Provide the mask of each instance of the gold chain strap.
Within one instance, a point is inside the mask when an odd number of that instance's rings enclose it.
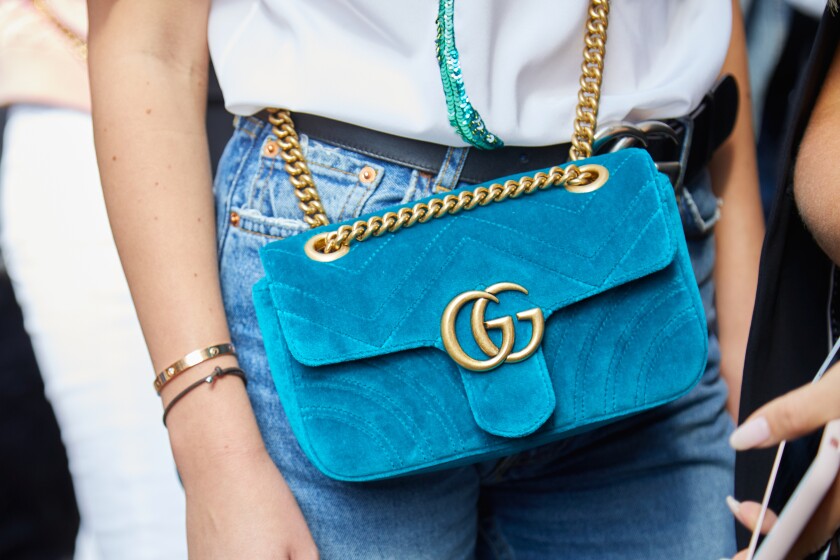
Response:
[[[307,253],[312,259],[328,261],[344,256],[353,241],[363,241],[434,219],[534,192],[554,186],[562,186],[574,192],[588,192],[600,187],[607,179],[607,169],[596,165],[578,166],[571,164],[565,168],[554,167],[547,173],[540,172],[531,177],[462,192],[458,195],[449,195],[378,216],[341,226],[337,230],[312,237],[307,244]],[[569,160],[576,161],[590,157],[596,125],[602,79],[609,9],[609,0],[590,0],[585,39],[584,57]],[[300,146],[289,110],[269,109],[269,122],[280,146],[284,161],[306,222],[313,228],[330,224]]]
[[[281,156],[285,162],[285,169],[289,175],[297,197],[299,206],[304,214],[304,219],[310,227],[315,228],[329,223],[304,155],[300,149],[299,138],[288,110],[269,109],[269,119],[273,132],[282,151]]]
[[[581,67],[580,88],[578,95],[578,101],[569,157],[572,162],[591,157],[592,151],[592,145],[596,128],[601,88],[609,10],[609,0],[591,0],[589,11],[589,18],[586,25],[587,32],[585,36],[584,60]]]
[[[306,254],[315,260],[331,261],[344,255],[353,241],[362,242],[371,237],[376,237],[421,223],[509,199],[513,199],[555,186],[562,186],[573,192],[591,192],[604,184],[609,176],[606,169],[598,165],[569,165],[565,169],[558,166],[551,168],[548,173],[538,172],[532,177],[525,176],[517,180],[509,180],[502,185],[497,183],[488,187],[480,186],[470,191],[463,191],[457,195],[452,194],[431,199],[427,202],[403,208],[396,212],[390,212],[364,220],[357,221],[351,225],[342,225],[335,231],[314,236],[307,242]]]
[[[76,56],[83,61],[87,59],[88,50],[87,43],[82,37],[71,29],[61,20],[44,0],[32,0],[33,5],[45,18],[49,20],[58,31],[63,34],[71,46]]]

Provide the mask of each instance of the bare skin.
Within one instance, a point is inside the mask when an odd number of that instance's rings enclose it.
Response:
[[[215,225],[209,160],[204,121],[208,62],[206,35],[209,0],[90,0],[90,61],[96,145],[106,202],[116,241],[156,372],[192,350],[230,339],[221,299],[216,259]],[[317,550],[294,498],[264,447],[243,385],[237,377],[222,378],[210,389],[196,390],[174,408],[168,419],[172,449],[186,490],[188,542],[191,558],[317,559]],[[235,365],[235,358],[219,358],[187,371],[165,387],[162,396],[165,403],[184,386],[205,375],[217,365]]]
[[[156,371],[192,350],[230,339],[219,288],[210,174],[204,125],[207,58],[207,16],[210,0],[89,0],[90,28],[89,58],[91,71],[95,137],[105,196],[114,235]],[[194,392],[175,407],[168,420],[172,447],[186,491],[190,556],[194,558],[317,558],[317,550],[294,498],[266,451],[241,381],[224,377],[211,388]],[[717,239],[723,267],[736,268],[717,272],[719,298],[739,303],[720,315],[722,348],[736,356],[725,359],[726,380],[740,388],[740,367],[751,305],[762,229],[751,143],[733,143],[722,149],[727,156],[715,164],[715,188],[727,205]],[[206,375],[215,365],[235,365],[233,358],[219,358],[182,374],[165,388],[162,395],[165,404],[186,385]],[[748,116],[741,119],[735,133],[743,136],[750,125]],[[736,44],[733,61],[743,59],[742,41]],[[747,79],[744,64],[735,65],[740,80]]]
[[[836,132],[840,123],[840,49],[835,54],[822,90],[812,113],[808,128],[800,147],[794,175],[794,190],[797,204],[804,221],[823,250],[836,262],[840,262],[840,167],[825,162],[836,162],[840,147]],[[801,387],[769,403],[752,414],[747,421],[763,418],[769,423],[770,437],[756,446],[762,448],[777,445],[781,440],[794,439],[821,428],[831,420],[840,418],[840,365],[834,365],[818,383]],[[840,527],[840,478],[837,478],[787,558],[798,560],[819,549]],[[738,520],[752,531],[756,523],[759,505],[753,502],[743,502],[737,516]],[[766,532],[776,518],[771,515],[771,521],[761,528]],[[740,560],[747,556],[743,550],[734,558]]]
[[[714,274],[721,360],[721,373],[729,389],[727,407],[732,417],[737,421],[744,362],[758,276],[758,266],[764,234],[764,222],[759,193],[752,121],[751,100],[743,24],[739,1],[733,1],[733,27],[729,50],[722,72],[733,74],[739,85],[740,93],[738,118],[731,136],[715,155],[710,166],[715,193],[722,199],[721,218],[716,227],[716,261]]]

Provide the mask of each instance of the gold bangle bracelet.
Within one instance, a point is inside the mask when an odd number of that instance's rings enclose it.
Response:
[[[157,374],[154,383],[155,390],[159,394],[166,383],[176,376],[192,367],[211,359],[224,355],[236,355],[234,347],[232,343],[221,343],[204,348],[192,351]]]

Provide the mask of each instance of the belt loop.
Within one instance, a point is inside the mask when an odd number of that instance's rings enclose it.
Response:
[[[446,152],[441,168],[434,180],[432,188],[433,192],[445,192],[454,189],[458,184],[462,170],[466,161],[470,148],[468,147],[449,147]]]

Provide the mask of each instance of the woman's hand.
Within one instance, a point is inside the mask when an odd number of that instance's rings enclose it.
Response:
[[[737,450],[771,447],[783,440],[792,440],[821,428],[830,421],[840,417],[840,363],[831,368],[819,382],[801,387],[770,402],[753,413],[747,420],[731,437],[731,444]],[[840,478],[837,478],[795,544],[787,558],[799,560],[821,548],[840,527]],[[730,507],[738,520],[752,531],[757,522],[760,506],[753,502],[738,503],[730,499]],[[775,521],[775,516],[769,511],[761,532],[766,533]],[[747,556],[743,550],[733,558],[740,560]]]
[[[263,452],[244,457],[229,457],[222,463],[203,469],[197,479],[185,483],[187,494],[187,526],[190,558],[226,560],[232,558],[295,560],[313,560],[318,558],[317,549],[294,497],[267,453]]]

